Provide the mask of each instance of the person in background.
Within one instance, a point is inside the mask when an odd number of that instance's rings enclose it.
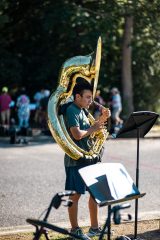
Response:
[[[44,89],[44,97],[40,100],[39,109],[39,113],[40,127],[46,129],[47,127],[47,112],[48,102],[50,94],[50,91],[46,89],[45,91]]]
[[[33,96],[36,106],[36,108],[39,108],[40,102],[40,101],[45,95],[45,89],[42,88],[42,89],[34,94],[34,98]]]
[[[28,96],[26,95],[25,88],[22,88],[21,91],[20,95],[17,99],[17,101],[16,105],[18,109],[18,113],[19,127],[20,131],[23,128],[27,129],[29,126],[30,110],[30,105],[29,107],[30,101],[30,100]]]
[[[35,113],[34,118],[34,120],[37,126],[41,125],[41,113],[40,106],[40,102],[45,96],[45,90],[43,87],[41,90],[36,92],[33,97],[36,105]]]
[[[0,96],[0,108],[1,118],[2,126],[5,126],[6,123],[9,128],[10,123],[10,105],[12,101],[11,97],[8,93],[8,89],[7,87],[3,87],[2,90],[2,94]]]
[[[99,103],[100,105],[104,106],[106,103],[103,98],[102,98],[100,94],[102,93],[100,92],[102,91],[98,90],[96,92],[95,98],[95,102]],[[99,120],[98,119],[101,114],[101,107],[95,104],[94,108],[93,115],[95,119],[95,120]]]
[[[122,127],[123,121],[120,117],[120,114],[122,110],[122,105],[120,93],[118,89],[119,88],[112,88],[111,91],[111,98],[109,102],[109,106],[111,110],[111,117],[114,127],[115,128],[119,127],[118,128]]]

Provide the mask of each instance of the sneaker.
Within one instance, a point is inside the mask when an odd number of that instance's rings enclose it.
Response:
[[[90,237],[100,236],[100,235],[102,231],[101,227],[97,227],[99,228],[94,229],[90,227],[89,231],[87,235]],[[104,234],[108,233],[107,232],[107,230],[105,230]]]
[[[81,237],[81,239],[86,240],[90,240],[90,238],[85,234],[83,232],[81,228],[78,227],[70,231],[71,233],[77,235]],[[76,237],[74,238],[73,236],[73,239],[78,239]]]

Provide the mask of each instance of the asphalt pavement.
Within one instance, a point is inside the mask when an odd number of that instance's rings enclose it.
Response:
[[[0,161],[1,165],[0,172],[0,203],[1,207],[0,214],[0,232],[8,231],[9,229],[14,231],[17,230],[29,228],[28,224],[26,222],[27,217],[38,218],[43,211],[47,208],[54,194],[64,189],[64,180],[65,176],[63,162],[64,153],[54,141],[52,137],[41,134],[38,130],[34,130],[34,137],[28,137],[28,144],[10,144],[8,136],[7,138],[1,137],[0,140]],[[139,219],[160,218],[160,204],[159,200],[160,194],[159,184],[160,180],[160,166],[159,162],[160,158],[160,127],[154,127],[146,136],[144,139],[140,139],[140,176],[139,183],[141,192],[146,192],[146,196],[139,200]],[[103,162],[119,162],[123,164],[135,182],[136,160],[136,139],[114,139],[110,136],[106,142]],[[49,220],[64,225],[68,224],[67,208],[62,207],[57,210],[53,210]],[[89,223],[88,211],[86,211],[88,194],[82,197],[80,204],[79,217],[82,225],[84,225]],[[106,206],[102,208],[100,208],[100,220],[103,222],[107,214]],[[132,200],[132,206],[130,210],[131,214],[134,215],[134,203]]]

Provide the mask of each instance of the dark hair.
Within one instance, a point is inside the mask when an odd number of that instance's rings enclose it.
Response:
[[[93,92],[93,88],[91,84],[86,80],[82,78],[77,78],[77,81],[75,87],[73,89],[73,95],[74,99],[77,93],[78,94],[82,95],[84,90],[91,90],[89,91]]]

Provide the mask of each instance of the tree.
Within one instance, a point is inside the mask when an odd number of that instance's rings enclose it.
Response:
[[[133,112],[134,108],[133,101],[133,93],[132,74],[132,62],[131,43],[133,27],[133,16],[126,16],[125,19],[124,36],[122,52],[122,80],[123,98],[123,104],[125,111],[125,113],[128,113]]]

